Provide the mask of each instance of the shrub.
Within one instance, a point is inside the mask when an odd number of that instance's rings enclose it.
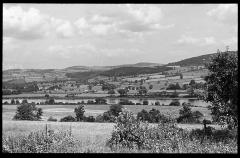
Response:
[[[159,103],[161,102],[157,101],[156,100],[155,105],[159,106],[161,104]]]
[[[169,118],[168,118],[162,114],[161,115],[160,111],[153,108],[154,109],[151,109],[148,113],[146,110],[142,109],[142,111],[137,114],[137,119],[141,120],[142,121],[146,121],[150,123],[157,123],[161,121],[164,122],[168,122],[169,120]]]
[[[75,122],[76,121],[74,117],[70,115],[65,117],[64,117],[60,119],[60,122]]]
[[[119,103],[121,105],[133,105],[134,103],[133,102],[128,100],[129,99],[121,99]]]
[[[102,115],[98,115],[95,120],[95,122],[104,122],[103,116]]]
[[[78,121],[82,121],[83,119],[85,110],[84,109],[84,105],[80,105],[76,107],[75,107],[74,111],[76,116],[76,120]]]
[[[198,111],[192,112],[190,107],[188,105],[184,105],[182,110],[181,108],[179,111],[179,117],[177,118],[177,122],[180,123],[200,123],[199,119],[204,115],[202,113]]]
[[[180,102],[178,100],[174,100],[168,105],[171,106],[180,106]]]
[[[103,115],[103,122],[114,122],[115,120],[115,118],[110,111],[106,111],[108,112],[104,112]]]
[[[28,103],[27,99],[23,99],[22,102],[22,104]]]
[[[116,116],[118,116],[121,111],[122,113],[122,110],[123,106],[121,105],[113,104],[115,105],[111,105],[109,110],[111,115]]]
[[[142,152],[165,153],[237,153],[237,142],[235,139],[229,140],[227,144],[223,142],[217,142],[211,141],[210,137],[206,137],[204,142],[203,140],[201,143],[201,139],[195,135],[190,136],[190,132],[180,129],[175,126],[175,123],[172,119],[170,122],[166,123],[161,122],[158,126],[149,126],[149,124],[141,122],[140,120],[137,120],[131,112],[123,111],[117,118],[115,126],[110,138],[107,142],[107,146],[111,147],[111,150],[117,152],[122,151],[133,152]]]
[[[50,121],[57,122],[57,119],[52,117],[53,116],[50,116],[47,121]]]
[[[95,118],[92,116],[85,117],[85,115],[83,120],[86,122],[95,122]]]
[[[143,105],[148,105],[150,103],[146,100],[144,100],[143,103]]]
[[[94,101],[93,100],[89,100],[88,99],[87,104],[94,104]]]
[[[13,119],[16,120],[35,120],[33,121],[39,120],[41,119],[42,113],[43,113],[41,108],[37,108],[35,104],[33,103],[25,103],[17,106],[17,110],[15,115]]]
[[[14,153],[61,153],[72,152],[75,150],[77,141],[76,140],[72,135],[71,131],[65,131],[57,132],[53,130],[45,128],[47,129],[33,132],[27,135],[17,135],[5,136],[4,134],[2,141],[3,152]]]
[[[103,98],[96,98],[95,100],[95,104],[107,104],[107,100]]]
[[[136,105],[141,105],[141,103],[136,103]]]
[[[16,103],[14,99],[11,99],[11,104],[15,104]]]

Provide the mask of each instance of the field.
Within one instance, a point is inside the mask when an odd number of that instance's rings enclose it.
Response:
[[[74,116],[74,109],[77,105],[37,105],[37,107],[39,107],[43,109],[43,115],[42,120],[47,120],[51,115],[55,118],[59,119],[65,116],[70,115]],[[135,115],[143,109],[147,110],[148,111],[152,109],[153,108],[158,109],[162,114],[175,118],[179,116],[179,109],[183,108],[182,107],[182,106],[177,107],[173,106],[156,106],[136,105],[124,105],[124,108],[134,113]],[[85,115],[87,116],[91,115],[96,117],[98,115],[102,114],[106,111],[109,110],[110,105],[85,105]],[[15,114],[17,105],[2,105],[2,116],[3,120],[11,120]],[[192,107],[192,111],[197,111],[197,110],[204,114],[204,118],[211,120],[211,117],[210,112],[207,108],[203,107]]]

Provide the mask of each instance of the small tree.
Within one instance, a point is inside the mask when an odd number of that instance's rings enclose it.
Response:
[[[122,112],[123,105],[119,105],[115,104],[116,105],[112,105],[110,106],[110,110],[109,110],[112,115],[117,116],[118,116],[120,112]]]
[[[85,113],[84,106],[85,105],[80,105],[76,107],[75,107],[74,111],[76,115],[76,120],[78,121],[82,121],[84,117],[84,111]]]
[[[214,121],[219,122],[225,123],[231,126],[228,127],[236,127],[238,123],[238,112],[237,108],[238,104],[238,54],[237,52],[227,53],[228,52],[222,53],[218,52],[216,56],[215,56],[211,59],[210,63],[206,64],[206,66],[210,72],[208,77],[207,75],[205,79],[206,81],[206,89],[205,87],[206,95],[202,98],[207,102],[211,102],[212,104],[210,109],[211,109]]]
[[[127,89],[119,89],[118,92],[120,95],[121,96],[126,96],[128,91]]]
[[[42,113],[43,113],[41,108],[37,108],[35,104],[33,103],[26,103],[22,104],[18,106],[17,105],[17,110],[15,115],[13,119],[16,120],[40,120],[42,115]]]
[[[27,99],[23,99],[22,102],[22,104],[24,104],[28,103]]]
[[[144,100],[143,103],[143,105],[148,105],[150,103],[146,100]]]
[[[115,94],[115,91],[112,89],[108,91],[108,94]]]
[[[11,104],[15,104],[15,100],[13,99],[11,99]]]
[[[149,89],[152,89],[153,87],[153,85],[151,85],[150,84]]]

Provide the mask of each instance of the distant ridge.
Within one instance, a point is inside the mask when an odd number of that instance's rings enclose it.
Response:
[[[208,54],[195,57],[189,58],[176,62],[169,63],[165,66],[182,66],[180,67],[187,66],[201,66],[210,61],[211,57],[217,54],[218,53],[211,53],[213,54]],[[230,51],[227,53],[238,53],[238,51]]]

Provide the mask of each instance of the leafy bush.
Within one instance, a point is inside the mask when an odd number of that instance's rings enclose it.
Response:
[[[15,115],[13,119],[16,120],[29,120],[36,121],[41,119],[42,113],[43,113],[41,108],[37,108],[35,104],[33,103],[25,103],[17,106],[17,110]]]
[[[75,107],[74,111],[76,115],[76,120],[78,121],[82,121],[83,119],[85,110],[84,109],[84,105],[80,105],[76,107]]]
[[[115,105],[111,105],[109,110],[111,115],[116,116],[118,116],[121,111],[122,113],[122,110],[123,106],[121,105],[113,104]]]
[[[143,105],[148,105],[150,103],[146,100],[144,100],[143,103]]]
[[[158,102],[157,100],[155,103],[156,106],[159,106],[160,104],[159,100]]]
[[[74,117],[70,115],[65,117],[64,117],[60,119],[60,122],[75,122],[76,121]]]
[[[50,116],[47,121],[52,121],[57,122],[57,119],[52,117],[53,116]]]
[[[103,115],[99,115],[95,118],[95,122],[104,122]]]
[[[168,105],[171,106],[180,106],[180,102],[178,100],[174,100]]]
[[[72,135],[71,131],[66,131],[56,132],[53,130],[49,129],[49,131],[46,127],[46,130],[42,130],[34,132],[31,132],[31,133],[27,135],[3,136],[2,143],[2,152],[15,153],[61,153],[72,152],[76,149],[75,145],[77,142],[75,138]]]
[[[133,102],[128,100],[129,99],[121,99],[119,102],[120,105],[134,105],[134,103]]]
[[[133,113],[125,111],[123,111],[117,118],[116,124],[112,133],[111,138],[107,142],[107,146],[109,146],[113,152],[125,151],[132,152],[130,151],[141,152],[166,153],[237,153],[237,141],[233,139],[227,142],[212,142],[211,139],[206,138],[203,142],[195,135],[190,136],[190,132],[180,129],[175,126],[175,123],[172,119],[170,122],[166,123],[161,122],[158,126],[149,126],[149,124],[142,122],[134,117]]]
[[[184,105],[182,110],[181,108],[179,111],[179,117],[177,118],[177,122],[180,123],[200,123],[200,120],[199,119],[204,116],[203,115],[202,113],[198,111],[192,112],[190,107],[188,105]]]
[[[137,119],[141,120],[142,121],[148,121],[150,123],[157,123],[161,121],[164,122],[168,122],[169,120],[169,118],[168,118],[162,114],[161,115],[160,111],[153,108],[154,109],[151,109],[148,113],[147,111],[143,109],[142,111],[137,114]]]
[[[87,116],[89,117],[84,116],[83,121],[88,122],[95,122],[95,118],[92,116]]]
[[[96,98],[95,100],[95,104],[107,104],[107,100],[103,98]]]

